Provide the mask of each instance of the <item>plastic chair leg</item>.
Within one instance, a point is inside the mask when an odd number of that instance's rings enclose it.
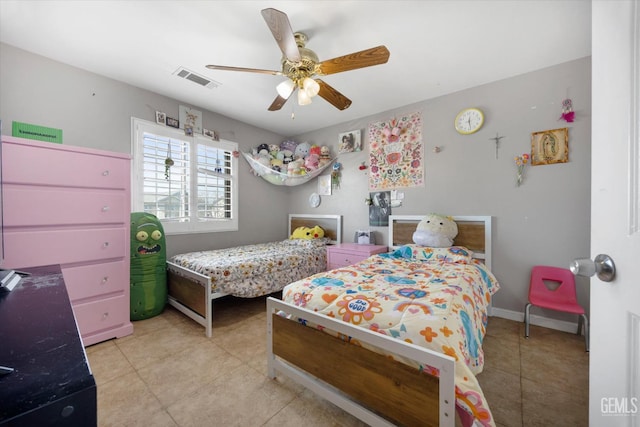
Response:
[[[525,338],[528,338],[529,336],[529,329],[530,313],[530,309],[532,305],[531,303],[527,303],[525,307]]]

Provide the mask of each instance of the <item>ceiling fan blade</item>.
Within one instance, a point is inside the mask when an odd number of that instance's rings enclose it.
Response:
[[[385,46],[378,46],[376,47],[335,58],[323,61],[319,65],[318,74],[326,75],[362,68],[386,63],[389,59],[390,53]]]
[[[273,35],[277,43],[284,55],[289,61],[296,62],[301,61],[301,57],[290,23],[286,14],[276,9],[270,8],[266,8],[261,11],[262,15]]]
[[[278,95],[270,106],[269,105],[268,111],[277,111],[281,109],[284,105],[287,102],[288,98],[284,98]]]
[[[315,79],[320,87],[318,94],[320,96],[340,110],[345,110],[351,105],[352,101],[346,97],[329,85],[319,79]]]
[[[214,70],[238,71],[240,71],[274,75],[282,75],[281,71],[268,70],[260,69],[248,68],[228,66],[210,65],[206,65],[207,68]]]

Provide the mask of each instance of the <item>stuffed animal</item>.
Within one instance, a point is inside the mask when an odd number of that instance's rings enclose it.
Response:
[[[292,161],[287,164],[287,174],[290,175],[298,175],[302,174],[302,170],[304,170],[304,160],[302,159],[298,159],[293,161]]]
[[[279,155],[282,155],[282,159],[284,164],[286,165],[291,162],[293,161],[293,152],[287,150],[283,150],[279,152]]]
[[[309,154],[316,154],[319,158],[321,155],[321,147],[316,145],[312,145],[309,151]]]
[[[316,154],[308,154],[310,155],[305,158],[304,164],[307,170],[312,171],[318,169],[319,165],[319,156]]]
[[[311,146],[308,142],[304,142],[299,144],[298,144],[296,148],[295,147],[294,156],[296,158],[302,158],[302,159],[306,158],[309,154],[311,147]]]
[[[316,226],[312,228],[303,226],[295,229],[291,235],[290,239],[305,239],[309,240],[314,239],[319,239],[324,237],[324,230],[320,226]]]
[[[328,146],[322,146],[320,149],[321,155],[320,153],[319,167],[322,167],[330,163],[331,159],[330,154],[330,150]]]
[[[298,144],[295,141],[289,140],[281,142],[280,145],[280,150],[283,151],[288,151],[292,153],[292,156],[295,151]]]
[[[263,143],[264,144],[260,144],[257,148],[257,153],[260,155],[269,155],[269,147],[267,144]]]
[[[413,239],[414,243],[421,246],[436,247],[450,247],[453,243],[453,239],[457,236],[458,232],[457,225],[450,216],[445,216],[437,214],[429,214],[419,222],[413,235]]]
[[[271,168],[271,169],[278,172],[282,172],[284,165],[282,160],[281,159],[273,158],[270,160]]]
[[[271,157],[276,158],[278,157],[280,150],[280,149],[279,145],[275,144],[269,144],[269,153]]]

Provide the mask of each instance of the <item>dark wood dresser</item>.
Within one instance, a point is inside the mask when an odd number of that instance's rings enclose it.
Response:
[[[0,426],[97,426],[97,405],[96,386],[78,330],[61,271],[59,265],[25,269],[32,274],[23,278],[18,286],[11,292],[0,291],[0,366],[13,368],[14,372],[0,376]]]

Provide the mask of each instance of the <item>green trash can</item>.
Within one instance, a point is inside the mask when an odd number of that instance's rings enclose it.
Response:
[[[162,225],[155,215],[141,212],[133,212],[131,216],[130,282],[130,319],[133,321],[147,319],[162,313],[167,302],[166,245],[166,241]]]

